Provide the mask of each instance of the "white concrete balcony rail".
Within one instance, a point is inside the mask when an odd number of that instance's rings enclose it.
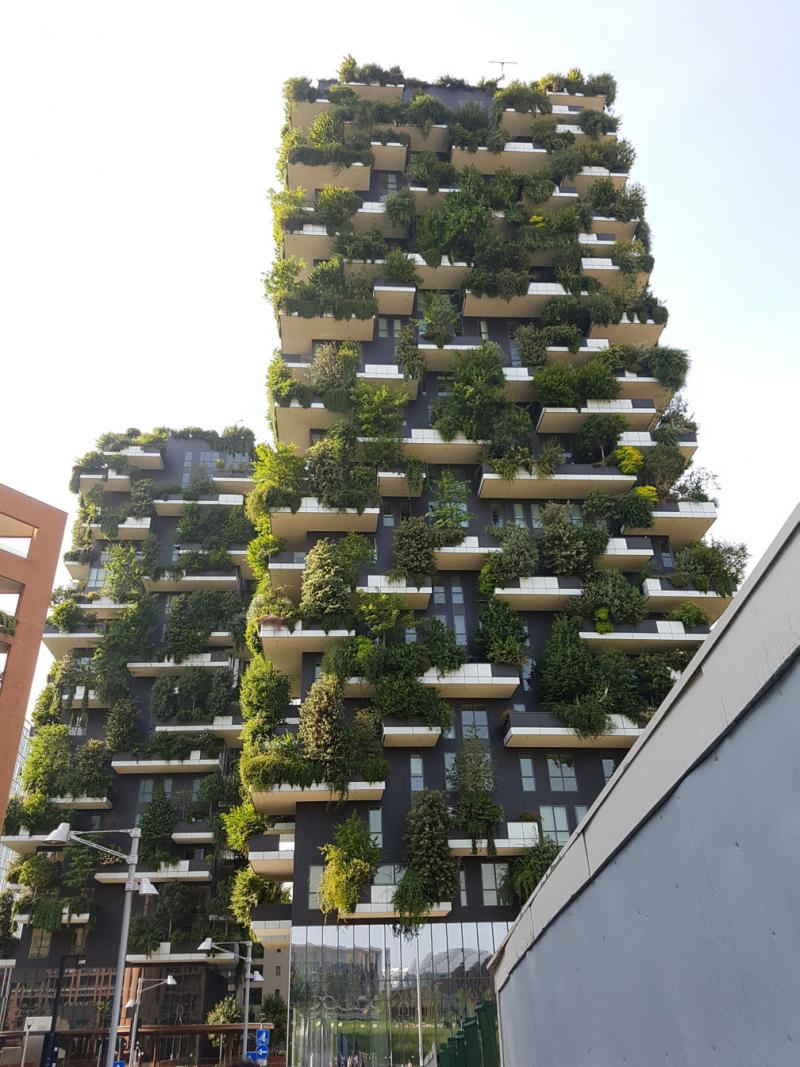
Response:
[[[606,216],[595,215],[592,219],[590,234],[581,234],[579,237],[590,237],[594,235],[600,235],[611,238],[616,241],[633,241],[640,220],[636,218],[629,220],[624,220]]]
[[[99,523],[90,524],[89,528],[94,540],[116,540],[120,541],[145,540],[149,538],[151,521],[150,517],[140,518],[129,517],[117,525],[116,535],[105,533]]]
[[[431,464],[461,464],[478,463],[487,442],[471,440],[460,433],[455,435],[451,440],[444,439],[438,430],[431,428],[412,428],[409,436],[404,437],[402,443],[404,453]]]
[[[122,775],[133,774],[141,775],[162,774],[200,774],[211,773],[219,771],[221,766],[221,756],[209,757],[202,757],[200,749],[192,751],[186,759],[168,759],[158,756],[152,756],[145,758],[114,758],[111,762],[111,766],[115,773]]]
[[[590,192],[591,188],[598,180],[609,179],[616,190],[623,190],[628,178],[628,173],[611,171],[607,168],[598,166],[584,166],[578,174],[570,180],[570,184],[582,197]]]
[[[264,790],[251,790],[251,798],[256,811],[274,814],[293,814],[300,803],[330,803],[338,801],[340,797],[332,787],[325,783],[315,783],[307,787],[300,787],[287,784],[280,784]],[[385,781],[375,782],[351,781],[347,787],[347,800],[352,801],[381,801],[385,790]]]
[[[635,316],[630,317],[624,312],[619,322],[605,325],[593,324],[590,329],[589,339],[602,339],[611,344],[625,344],[647,346],[656,345],[665,327],[665,323],[657,323],[652,319],[641,319]]]
[[[268,572],[272,585],[285,591],[288,596],[295,601],[300,598],[302,583],[302,576],[304,571],[306,552],[279,552],[270,557],[268,565]]]
[[[539,316],[546,304],[554,297],[566,295],[566,291],[559,282],[529,282],[527,295],[514,296],[507,300],[500,297],[477,296],[467,290],[464,297],[463,315],[469,317],[497,317],[530,318]]]
[[[634,400],[618,398],[610,400],[589,400],[582,408],[543,407],[537,421],[536,431],[541,434],[570,434],[579,432],[591,416],[601,414],[621,414],[624,418],[627,426],[633,430],[647,430],[656,420],[658,413],[652,400]]]
[[[421,484],[412,489],[404,472],[392,471],[379,471],[378,476],[378,491],[382,497],[399,497],[408,498],[421,496],[422,490]]]
[[[708,637],[708,626],[687,629],[682,622],[667,620],[647,620],[631,626],[617,626],[609,633],[599,633],[588,628],[588,624],[584,623],[578,635],[590,648],[602,649],[606,648],[627,652],[634,652],[679,649],[689,649],[697,647]]]
[[[263,919],[251,918],[250,928],[253,935],[265,949],[288,948],[291,942],[292,918],[282,919]]]
[[[214,834],[207,822],[179,822],[170,836],[175,844],[196,846],[211,845],[214,841]]]
[[[376,282],[373,288],[373,292],[380,315],[410,316],[413,311],[416,294],[416,285],[408,284],[385,282]]]
[[[47,629],[42,636],[42,641],[47,649],[55,658],[59,658],[68,652],[72,652],[79,649],[92,649],[97,647],[102,640],[104,634],[96,629],[88,630],[85,623],[83,628],[77,631],[65,633]]]
[[[481,341],[467,342],[452,342],[442,347],[421,340],[418,345],[419,350],[425,361],[427,371],[443,372],[450,370],[459,357],[470,353],[480,347]]]
[[[374,332],[374,317],[337,319],[330,313],[307,317],[294,313],[279,312],[279,320],[282,349],[286,356],[309,356],[313,353],[314,341],[341,341],[346,340],[362,342],[372,341]]]
[[[74,912],[68,907],[63,907],[61,914],[61,926],[73,926],[86,925],[89,923],[91,916],[90,912]],[[28,925],[31,921],[31,913],[17,913],[14,917],[14,922],[21,927]]]
[[[559,724],[548,713],[510,712],[503,744],[507,748],[627,748],[633,745],[644,729],[625,717],[617,714],[609,716],[612,728],[609,732],[590,738],[580,736],[571,728]]]
[[[417,398],[419,382],[415,379],[407,378],[397,364],[365,364],[363,371],[356,372],[357,381],[362,381],[374,385],[382,385],[394,390],[405,392],[412,400]]]
[[[444,255],[439,265],[428,265],[424,258],[418,253],[411,253],[411,257],[414,261],[419,279],[419,289],[442,289],[453,290],[458,289],[469,273],[470,267],[466,262],[450,262]]]
[[[99,811],[110,810],[112,806],[110,799],[106,796],[70,795],[52,797],[52,804],[57,808],[75,811]]]
[[[598,354],[608,349],[610,343],[606,338],[586,340],[575,353],[563,346],[547,346],[547,358],[549,363],[563,363],[578,367],[587,362]]]
[[[669,537],[673,550],[682,547],[692,541],[701,539],[708,531],[716,520],[716,506],[711,502],[679,501],[679,502],[659,502],[654,509],[652,517],[653,525],[645,528],[625,528],[622,532],[626,535],[663,536]]]
[[[435,668],[431,668],[421,675],[419,680],[423,686],[436,688],[443,697],[457,699],[476,699],[480,698],[501,699],[511,697],[520,684],[519,670],[507,666],[485,663],[466,663],[458,669],[440,674]],[[364,678],[352,677],[345,680],[343,695],[347,698],[366,698],[374,695],[374,686]]]
[[[129,662],[127,666],[129,673],[134,677],[158,677],[162,675],[180,675],[197,668],[227,670],[231,668],[231,661],[227,655],[215,652],[193,654],[178,662],[170,658],[154,661]]]
[[[467,535],[459,545],[442,547],[434,550],[434,558],[437,570],[480,570],[490,555],[501,552],[500,545],[485,545],[481,544],[478,537],[473,535]]]
[[[232,966],[238,962],[236,957],[232,951],[225,950],[214,953],[173,950],[171,942],[161,942],[155,952],[147,954],[130,953],[126,955],[126,964],[133,966],[156,965],[168,967],[180,964],[203,964],[218,967],[223,964]]]
[[[156,515],[160,517],[178,517],[184,514],[187,504],[191,503],[196,505],[200,508],[219,507],[242,507],[244,503],[244,498],[241,494],[231,493],[221,493],[213,498],[203,498],[193,501],[186,500],[182,498],[156,499],[154,503]]]
[[[435,726],[429,726],[419,722],[402,722],[384,721],[382,728],[382,743],[384,747],[400,747],[423,748],[434,747],[438,742],[442,733],[441,727]]]
[[[160,449],[149,448],[142,446],[129,446],[121,450],[113,451],[104,451],[103,456],[111,466],[116,458],[123,458],[131,466],[141,470],[164,470],[163,456]]]
[[[578,242],[583,253],[591,257],[606,257],[608,253],[612,250],[617,239],[613,234],[605,232],[597,233],[585,233],[583,232],[578,234]]]
[[[386,574],[371,574],[366,577],[366,582],[361,584],[357,588],[357,593],[370,594],[391,594],[399,597],[403,607],[413,610],[425,610],[428,606],[432,592],[432,586],[428,583],[418,587],[401,580],[397,581],[390,579]]]
[[[348,166],[337,164],[310,164],[295,162],[287,164],[287,189],[294,190],[300,188],[304,190],[306,203],[314,204],[316,190],[329,186],[352,189],[357,192],[368,193],[370,186],[373,166],[359,162],[355,162]]]
[[[175,881],[186,882],[207,882],[211,880],[211,871],[205,861],[183,859],[169,863],[162,863],[157,870],[137,870],[137,879],[148,879],[154,883]],[[95,874],[95,880],[103,884],[124,885],[127,880],[127,870],[102,869]]]
[[[165,574],[157,578],[149,577],[142,580],[146,591],[156,593],[175,593],[216,590],[230,590],[235,591],[238,587],[238,576],[234,570],[226,573],[216,572],[211,572],[196,574],[180,574],[175,575]]]
[[[229,747],[241,747],[241,739],[242,721],[240,716],[227,715],[223,716],[218,715],[206,722],[172,723],[160,723],[155,726],[155,734],[178,734],[183,736],[210,732],[226,741]]]
[[[538,823],[531,821],[510,822],[506,823],[506,835],[494,838],[495,854],[499,857],[521,855],[540,841]],[[466,838],[449,838],[448,842],[451,854],[461,857],[477,856],[488,857],[492,855],[487,839],[479,839],[474,842]]]
[[[255,485],[255,481],[252,475],[238,474],[232,474],[214,475],[211,479],[215,489],[221,494],[234,494],[245,495],[252,491]]]
[[[295,840],[294,833],[289,834],[268,834],[258,835],[251,838],[248,854],[248,861],[253,871],[272,880],[289,880],[293,877],[295,856]]]
[[[107,703],[102,701],[96,691],[90,688],[87,693],[86,686],[77,686],[68,707],[75,708],[98,709],[107,707]]]
[[[304,454],[312,442],[312,432],[317,431],[324,431],[342,420],[343,416],[330,410],[319,400],[313,401],[307,406],[303,405],[295,398],[287,403],[276,403],[274,408],[278,440],[283,444],[295,444],[299,454]]]
[[[19,855],[29,855],[34,853],[39,849],[53,849],[53,845],[48,840],[49,834],[30,834],[26,827],[21,827],[19,833],[15,835],[0,835],[0,845]]]
[[[614,569],[622,571],[638,571],[645,565],[653,559],[654,555],[650,539],[645,537],[613,537],[608,540],[605,550],[595,560],[596,567],[600,569]]]
[[[644,270],[633,273],[626,273],[608,257],[587,257],[581,260],[583,276],[596,280],[604,287],[616,293],[623,293],[627,291],[641,291],[646,285],[650,277],[650,270]]]
[[[622,474],[615,468],[600,468],[587,464],[562,464],[552,476],[544,477],[520,469],[513,480],[503,479],[493,471],[485,469],[481,476],[478,495],[481,499],[542,500],[584,499],[593,489],[616,495],[624,493],[635,485],[635,476]]]
[[[532,174],[543,170],[548,164],[550,157],[546,149],[528,142],[516,141],[508,141],[500,152],[494,152],[483,146],[479,147],[476,152],[454,146],[451,151],[451,162],[459,171],[466,167],[473,167],[482,174],[494,175],[500,168],[509,168],[516,174]]]
[[[520,577],[517,584],[507,587],[495,588],[495,597],[519,611],[561,611],[567,608],[571,602],[581,595],[582,587],[581,580],[548,576]]]
[[[81,600],[80,605],[83,611],[87,614],[91,615],[98,620],[105,621],[111,619],[117,618],[122,615],[134,605],[130,603],[117,602],[110,598],[106,597],[99,597],[95,599]]]
[[[732,597],[722,596],[714,591],[705,592],[692,589],[674,588],[667,579],[657,577],[645,579],[641,588],[646,600],[646,609],[651,612],[670,612],[679,605],[688,602],[702,610],[712,620],[717,620],[732,602]]]
[[[104,492],[131,492],[131,479],[129,474],[116,472],[110,468],[107,472],[88,472],[79,476],[79,492],[84,496],[93,488],[102,485]]]
[[[355,631],[336,629],[328,631],[298,623],[292,631],[287,626],[274,626],[261,622],[260,635],[265,658],[273,663],[278,670],[295,679],[300,673],[303,655],[309,653],[321,653],[329,648],[342,643],[355,635]]]
[[[285,538],[290,549],[305,544],[307,533],[345,532],[376,533],[380,509],[376,507],[369,507],[360,512],[353,508],[339,509],[324,507],[315,497],[303,497],[300,506],[294,513],[290,508],[275,508],[271,510],[272,531],[275,536]]]
[[[565,114],[558,109],[565,107],[572,109],[581,109],[601,111],[605,108],[605,95],[585,95],[581,93],[552,90],[548,90],[547,95],[553,108],[553,114]]]
[[[357,903],[355,911],[348,913],[342,913],[342,917],[349,920],[368,919],[394,919],[397,914],[393,907],[393,900],[396,888],[394,885],[370,885],[369,890],[370,901]],[[443,917],[449,914],[452,909],[452,902],[438,902],[425,913],[428,918]]]
[[[649,431],[625,431],[620,436],[618,443],[621,446],[625,445],[634,447],[641,450],[653,447],[656,443]],[[687,459],[691,459],[698,448],[697,435],[693,432],[685,431],[677,442],[677,446],[682,455]]]
[[[334,235],[329,234],[327,228],[323,225],[308,222],[296,229],[284,231],[283,240],[283,252],[285,257],[296,257],[302,259],[306,265],[301,276],[305,281],[313,268],[314,262],[328,259],[332,255],[334,242]]]

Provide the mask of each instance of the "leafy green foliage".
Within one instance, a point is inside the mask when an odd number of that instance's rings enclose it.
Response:
[[[518,901],[524,903],[539,883],[560,852],[560,846],[548,837],[544,837],[522,855],[514,858],[509,871],[509,880]]]
[[[425,577],[436,572],[434,552],[439,545],[439,534],[422,516],[413,516],[402,521],[397,528],[394,535],[393,546],[395,561],[394,571],[420,586]]]
[[[167,862],[172,854],[173,841],[171,837],[176,821],[175,811],[169,796],[162,791],[154,794],[152,799],[142,814],[140,826],[142,832],[141,841],[141,856],[143,863],[158,866],[163,862]]]
[[[517,612],[508,604],[498,600],[493,595],[482,603],[479,610],[479,629],[477,637],[477,644],[487,662],[508,664],[521,667],[528,657],[527,640],[527,629]]]
[[[438,291],[428,291],[423,295],[422,310],[424,325],[424,335],[427,340],[433,342],[437,347],[441,348],[452,342],[459,319],[459,315],[446,293]]]
[[[709,619],[706,613],[698,606],[688,601],[685,601],[677,606],[669,615],[669,619],[681,622],[685,627],[690,629],[708,625]]]
[[[612,413],[595,413],[588,416],[574,440],[573,452],[579,461],[592,462],[597,460],[605,464],[607,454],[615,451],[620,435],[625,431],[626,423],[625,416],[617,411]]]
[[[278,725],[283,722],[289,712],[291,685],[290,680],[278,671],[274,665],[260,656],[255,656],[249,663],[243,675],[240,690],[240,706],[245,725],[245,739],[264,740],[270,736]]]
[[[192,593],[179,595],[173,599],[167,621],[164,643],[165,654],[178,662],[205,650],[211,631],[227,631],[231,633],[236,648],[243,644],[246,619],[244,606],[238,593],[234,591],[214,590],[202,590]]]
[[[455,794],[453,820],[456,827],[471,839],[473,853],[477,852],[477,841],[486,839],[489,853],[494,856],[494,832],[503,815],[503,808],[493,800],[491,795],[495,784],[491,755],[483,746],[479,738],[473,736],[465,739],[461,748],[456,754],[450,781]]]
[[[255,873],[250,867],[244,867],[236,871],[231,889],[230,902],[230,912],[245,929],[249,929],[251,923],[253,910],[261,905],[280,899],[280,887]]]
[[[676,587],[692,586],[703,592],[713,591],[723,596],[731,596],[742,581],[748,557],[748,552],[745,544],[712,540],[708,543],[697,541],[687,545],[676,553],[672,581]]]
[[[375,845],[366,825],[354,811],[348,818],[334,827],[334,842],[320,847],[325,863],[319,889],[320,908],[325,916],[335,910],[342,917],[355,911],[361,886],[369,883],[381,858],[380,849]]]
[[[180,723],[211,722],[214,717],[228,714],[234,694],[232,675],[226,671],[209,671],[201,667],[187,668],[179,677],[163,676],[154,680],[150,692],[150,709],[154,719],[162,722],[174,719]]]
[[[450,819],[444,794],[436,790],[423,790],[417,796],[406,816],[404,842],[404,858],[406,870],[396,890],[393,905],[398,917],[394,925],[395,932],[412,937],[423,923],[427,910],[438,902],[451,900],[458,887],[458,862],[450,853],[448,838]]]
[[[499,540],[502,551],[488,556],[479,576],[479,590],[485,596],[492,596],[495,589],[505,587],[524,576],[530,576],[534,574],[538,560],[538,548],[536,540],[527,528],[513,524],[506,524],[499,527],[491,527],[491,533]]]
[[[234,851],[246,856],[248,852],[248,843],[251,836],[264,833],[269,826],[269,819],[264,815],[256,811],[250,798],[221,814],[221,820],[225,833],[228,846]]]
[[[596,571],[586,580],[583,589],[574,606],[575,613],[581,617],[607,620],[613,624],[638,622],[644,615],[644,597],[636,587],[627,581],[619,571],[613,570]]]
[[[595,559],[605,548],[608,542],[608,532],[595,526],[574,526],[569,506],[551,503],[545,506],[542,515],[542,536],[540,548],[542,562],[547,574],[558,575],[580,575],[588,573]]]

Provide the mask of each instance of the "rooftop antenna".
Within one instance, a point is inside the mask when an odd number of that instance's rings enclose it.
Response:
[[[498,85],[500,81],[502,81],[505,76],[505,65],[517,65],[517,61],[503,60],[493,60],[489,63],[500,65],[501,67],[501,73],[497,79]]]

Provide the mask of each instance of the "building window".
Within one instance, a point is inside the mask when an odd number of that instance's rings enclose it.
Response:
[[[508,873],[508,863],[482,863],[481,868],[482,900],[484,906],[496,906],[508,902],[506,884]]]
[[[276,965],[275,968],[275,976],[277,977],[281,975],[281,965]]]
[[[523,791],[535,791],[536,787],[533,761],[530,755],[520,757],[519,761],[520,765],[521,782]]]
[[[382,525],[385,527],[394,527],[395,523],[395,519],[393,505],[384,501],[382,513]]]
[[[323,869],[322,865],[311,865],[308,869],[308,910],[319,909],[319,889],[321,881]]]
[[[51,935],[50,931],[34,928],[32,931],[29,954],[29,959],[39,959],[46,958],[50,954]]]
[[[467,900],[466,875],[464,868],[462,866],[459,870],[459,887],[460,903],[462,907],[466,907],[468,902]]]
[[[467,642],[466,622],[464,614],[454,613],[453,620],[453,628],[457,645],[461,647],[467,647]]]
[[[411,792],[415,792],[424,790],[423,756],[419,753],[411,753],[409,757]]]
[[[379,339],[388,339],[389,335],[389,321],[387,317],[380,316],[378,319],[378,335]]]
[[[567,808],[563,806],[546,806],[542,805],[539,809],[543,836],[548,837],[560,845],[565,844],[569,837],[569,829],[567,815]]]
[[[393,886],[398,884],[402,878],[403,870],[399,865],[393,864],[379,864],[376,869],[373,878],[373,885],[389,886]]]
[[[588,810],[588,807],[584,805],[576,805],[574,808],[576,824],[580,823],[585,816]]]
[[[462,727],[462,735],[464,738],[474,736],[483,739],[488,739],[489,735],[488,726],[488,715],[486,711],[463,710],[461,713]]]
[[[578,790],[572,756],[560,756],[550,754],[547,759],[548,770],[551,790],[561,792]]]
[[[613,775],[616,769],[616,761],[612,758],[603,758],[601,762],[602,764],[602,768],[605,784],[609,781]]]
[[[455,766],[456,752],[444,752],[444,765],[446,786],[449,790],[451,780]]]
[[[82,924],[74,927],[72,950],[79,953],[84,951],[86,947],[88,931],[88,924]]]
[[[479,331],[482,343],[483,342],[489,341],[489,335],[488,320],[484,319],[479,319]]]
[[[369,829],[373,842],[377,847],[382,848],[383,844],[382,825],[382,812],[380,807],[370,807],[368,814],[368,821]]]

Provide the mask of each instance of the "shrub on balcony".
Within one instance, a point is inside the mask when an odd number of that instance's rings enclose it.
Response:
[[[298,737],[306,756],[322,768],[324,780],[344,795],[349,777],[349,755],[343,717],[342,682],[332,675],[322,674],[312,685],[300,708],[300,723]]]
[[[374,164],[374,155],[369,149],[346,144],[333,142],[317,145],[300,142],[300,136],[294,131],[294,144],[290,144],[286,153],[286,162],[290,164],[302,164],[314,166],[331,165],[338,168],[352,166],[355,162],[369,167]]]
[[[452,772],[449,777],[450,785],[454,792],[453,822],[456,828],[471,839],[473,853],[477,853],[477,841],[486,839],[488,846],[489,855],[495,855],[494,832],[503,815],[503,809],[491,797],[495,784],[494,772],[490,755],[476,735],[465,739],[461,748],[456,754]]]
[[[552,107],[546,94],[532,84],[515,80],[495,91],[494,96],[495,111],[498,115],[498,119],[502,121],[502,112],[507,109],[511,109],[521,112],[537,112],[543,114],[551,113]]]
[[[373,295],[371,282],[365,278],[347,278],[342,259],[338,256],[333,256],[312,269],[306,282],[301,280],[302,261],[289,257],[277,260],[271,273],[264,277],[265,292],[277,311],[288,314],[295,313],[302,317],[316,317],[329,313],[337,320],[354,318],[364,319],[374,316],[377,310]]]
[[[377,682],[373,707],[382,722],[389,717],[401,720],[420,720],[427,726],[445,731],[452,725],[452,716],[449,704],[441,698],[435,688],[423,685],[418,678],[401,675],[392,677],[384,677]]]
[[[586,581],[581,594],[576,600],[573,611],[580,617],[596,619],[598,632],[608,632],[615,624],[636,623],[643,617],[645,611],[643,594],[635,586],[629,583],[621,573],[615,570],[595,571]],[[608,629],[601,629],[600,621],[609,623]]]
[[[234,917],[246,930],[250,928],[253,910],[263,905],[271,903],[282,903],[284,894],[279,884],[269,881],[257,874],[249,866],[236,870],[230,894],[230,912]],[[247,853],[247,842],[240,851]]]
[[[633,446],[625,445],[617,447],[608,458],[609,463],[618,467],[621,473],[627,475],[637,475],[641,470],[644,465],[644,456],[641,450]]]
[[[406,407],[408,403],[408,395],[402,391],[395,391],[384,385],[376,385],[365,382],[361,382],[356,385],[354,392],[355,411],[354,416],[357,435],[368,438],[396,436],[402,427]]]
[[[423,186],[432,194],[438,193],[440,188],[453,186],[456,179],[456,170],[453,165],[438,158],[435,153],[428,151],[420,151],[412,154],[407,175],[410,184]]]
[[[162,722],[174,719],[181,723],[194,723],[212,720],[215,716],[229,713],[231,701],[234,695],[232,674],[227,671],[211,672],[197,666],[190,668],[179,677],[163,676],[154,680],[150,690],[150,711],[156,721]]]
[[[407,379],[420,381],[424,380],[426,369],[426,363],[418,347],[416,332],[411,322],[403,323],[395,348],[395,356],[398,365]]]
[[[110,706],[106,715],[105,732],[105,742],[109,753],[129,751],[134,743],[139,718],[137,706],[129,697],[117,700]],[[153,690],[158,681],[167,681],[167,678],[155,680]],[[173,684],[175,679],[169,679]]]
[[[557,469],[564,461],[564,450],[557,438],[547,438],[543,444],[539,453],[532,457],[531,464],[538,478],[552,478]]]
[[[246,856],[248,852],[250,837],[263,833],[270,827],[270,821],[268,817],[256,811],[250,799],[248,798],[220,815],[228,847],[240,854]]]
[[[321,395],[326,407],[330,410],[342,412],[349,411],[352,406],[352,391],[356,383],[358,367],[360,359],[360,345],[355,342],[342,342],[338,345],[332,342],[327,342],[316,347],[311,368],[311,389]]]
[[[710,620],[707,614],[698,606],[688,601],[685,601],[674,608],[668,617],[670,620],[681,622],[686,628],[690,629],[708,625]]]
[[[227,555],[228,546],[246,543],[253,535],[253,527],[241,508],[221,508],[202,506],[194,501],[187,501],[184,507],[183,514],[179,517],[175,532],[175,543],[180,544],[198,544],[203,552],[225,553],[225,568],[230,565]],[[186,556],[181,556],[181,565],[186,566]]]
[[[518,613],[508,604],[491,596],[482,603],[479,610],[479,628],[476,638],[476,643],[480,654],[490,663],[507,664],[520,667],[528,660],[528,632]]]
[[[611,260],[620,270],[622,274],[629,275],[640,273],[650,273],[654,265],[654,258],[645,249],[640,241],[616,241],[610,253]]]
[[[544,147],[551,153],[571,146],[575,141],[575,135],[570,131],[558,132],[557,128],[560,123],[558,117],[551,114],[534,116],[531,125],[531,135],[534,144]]]
[[[150,573],[154,562],[154,551],[148,551],[151,547],[149,542],[141,553],[133,545],[119,544],[108,545],[107,558],[104,567],[104,580],[102,595],[118,603],[126,603],[137,599],[144,594],[143,578]]]
[[[354,811],[348,818],[334,827],[334,841],[319,848],[325,861],[319,888],[319,904],[324,916],[336,910],[341,917],[355,911],[361,887],[370,883],[381,857],[381,850],[375,844],[366,824]]]
[[[437,398],[431,404],[431,422],[444,438],[450,440],[459,432],[473,440],[485,439],[490,435],[492,419],[504,402],[505,379],[503,372],[502,350],[495,343],[485,342],[476,348],[460,355],[454,360],[450,390],[446,398]]]
[[[458,888],[459,874],[458,862],[450,853],[448,838],[451,823],[445,795],[438,790],[423,790],[417,795],[405,818],[404,849],[405,871],[395,891],[392,905],[397,914],[394,931],[412,937],[424,922],[428,910],[441,901],[450,901]]]
[[[152,735],[144,752],[139,757],[143,759],[182,760],[189,759],[193,751],[199,751],[201,759],[212,759],[218,757],[223,743],[210,731],[206,730],[198,734],[186,734],[167,732],[161,732]]]
[[[169,796],[162,791],[154,794],[141,816],[140,826],[142,833],[140,845],[141,851],[141,861],[156,868],[163,862],[167,862],[173,855],[173,847],[172,834],[176,821],[175,811]]]
[[[94,652],[93,665],[95,684],[101,698],[112,702],[125,697],[128,692],[125,680],[127,673],[127,663],[133,661],[145,661],[154,654],[155,644],[153,638],[155,619],[154,597],[146,596],[118,617],[109,621],[106,625],[101,643]]]
[[[608,539],[607,531],[591,525],[575,526],[572,522],[569,505],[548,503],[543,510],[542,517],[541,559],[547,575],[582,575],[590,572],[594,560],[606,547]]]
[[[574,438],[573,449],[576,460],[584,462],[599,462],[605,465],[607,455],[616,449],[619,438],[626,428],[625,416],[617,411],[612,413],[596,413],[588,416],[578,434]]]
[[[452,341],[459,321],[459,315],[447,294],[439,291],[428,291],[423,296],[422,314],[423,318],[423,334],[425,338],[441,349]]]
[[[343,58],[338,71],[338,76],[340,83],[387,84],[404,84],[405,78],[402,70],[398,65],[385,69],[374,63],[359,65],[352,55],[348,54]]]
[[[22,772],[21,778],[23,787],[27,793],[41,793],[51,797],[69,793],[69,767],[71,758],[69,732],[65,724],[41,726],[32,737]]]
[[[585,108],[579,112],[577,119],[577,125],[583,133],[592,138],[597,138],[603,135],[616,132],[620,120],[604,111],[596,111]]]
[[[541,322],[543,327],[562,326],[575,326],[585,337],[593,324],[606,325],[619,321],[622,312],[618,301],[608,293],[595,292],[580,296],[557,296],[548,301],[542,311]]]
[[[314,211],[314,219],[325,226],[329,233],[334,233],[352,225],[352,217],[359,208],[362,200],[352,189],[342,188],[326,185],[318,193]]]
[[[394,226],[409,228],[413,225],[416,213],[416,208],[413,195],[408,187],[404,187],[391,193],[386,197],[385,204],[386,213]]]
[[[385,644],[391,635],[413,624],[415,617],[413,613],[405,609],[400,595],[393,593],[359,593],[356,614],[358,621],[364,624],[375,638]]]
[[[49,624],[53,626],[60,632],[65,633],[76,632],[89,625],[93,626],[80,604],[71,597],[67,597],[55,605],[50,612],[48,619]]]
[[[653,524],[654,495],[657,501],[658,495],[654,489],[652,495],[639,491],[653,488],[648,486],[639,486],[618,498],[614,511],[615,516],[623,528],[650,528]]]
[[[556,363],[543,367],[537,371],[534,382],[537,399],[543,407],[577,407],[576,373],[574,368],[567,364]]]
[[[256,451],[256,459],[254,471],[254,487],[246,499],[246,514],[257,530],[262,530],[272,508],[289,507],[295,512],[300,505],[304,478],[304,459],[297,455],[296,446],[276,443],[274,447],[259,445]]]
[[[173,598],[165,629],[164,653],[178,662],[204,650],[213,631],[226,631],[231,633],[235,648],[240,648],[244,641],[246,618],[244,606],[238,593],[234,591],[212,590],[202,590]]]
[[[334,242],[334,253],[345,260],[370,262],[384,259],[388,250],[388,245],[386,239],[378,228],[374,226],[364,234],[360,234],[350,231],[344,231],[337,236]]]
[[[677,445],[662,441],[658,441],[644,451],[644,464],[640,474],[640,478],[644,484],[653,486],[660,497],[666,496],[670,491],[673,485],[678,481],[688,465],[688,461],[681,453]]]
[[[491,527],[489,532],[501,543],[501,552],[489,555],[486,562],[481,569],[479,577],[479,590],[485,596],[492,596],[496,588],[503,588],[522,577],[530,576],[534,574],[538,560],[538,545],[528,528],[509,523],[498,527]]]
[[[434,550],[439,546],[438,535],[423,517],[417,516],[403,520],[396,529],[393,541],[394,563],[393,573],[421,586],[427,576],[435,572]]]
[[[280,784],[288,784],[305,789],[322,777],[319,766],[306,757],[298,737],[291,734],[275,736],[262,748],[245,744],[240,761],[240,774],[244,783],[254,790],[266,790]]]
[[[439,477],[433,484],[430,520],[439,539],[439,546],[460,544],[464,539],[466,527],[473,516],[466,510],[470,494],[469,483],[455,476],[451,471],[443,469]]]
[[[305,622],[312,625],[320,625],[325,631],[350,624],[353,616],[352,603],[353,587],[350,580],[350,572],[340,565],[335,541],[322,537],[307,553],[302,578],[302,590],[300,604],[300,612]]]
[[[561,326],[551,326],[540,330],[530,324],[524,324],[517,327],[514,335],[521,361],[531,368],[545,367],[548,357],[547,347],[565,347],[571,352],[576,353],[583,342],[583,337],[577,327],[571,325]]]
[[[515,857],[511,863],[509,871],[509,882],[517,899],[520,904],[524,903],[539,883],[560,852],[560,847],[550,837],[544,837],[520,856]]]
[[[550,636],[537,663],[537,670],[543,706],[552,712],[580,736],[593,737],[607,733],[610,726],[608,704],[609,694],[599,676],[595,659],[578,635],[580,620],[561,616],[555,619]]]
[[[296,400],[304,407],[309,407],[312,399],[312,393],[308,386],[295,380],[286,362],[278,351],[269,365],[267,376],[268,393],[273,405],[287,405]],[[275,422],[274,409],[271,409],[270,417],[273,427]]]
[[[419,283],[419,277],[415,260],[401,248],[391,248],[385,256],[384,275],[387,280],[398,284],[415,285]]]
[[[742,581],[749,554],[744,544],[713,540],[709,543],[698,541],[693,542],[678,551],[675,556],[674,571],[670,578],[675,587],[692,586],[703,592],[713,591],[722,596],[731,596]]]
[[[95,739],[90,739],[73,751],[70,759],[68,777],[68,792],[73,795],[104,796],[108,793],[110,785],[110,754],[105,742]]]
[[[357,451],[355,426],[341,423],[330,428],[323,439],[307,449],[306,458],[309,488],[323,506],[335,508],[353,508],[360,512],[379,501],[375,468],[354,461]]]
[[[32,834],[48,833],[55,826],[58,820],[58,812],[47,795],[41,792],[30,792],[23,796],[11,796],[8,801],[5,818],[2,831],[4,835],[13,836],[19,834],[21,828],[25,827]]]

